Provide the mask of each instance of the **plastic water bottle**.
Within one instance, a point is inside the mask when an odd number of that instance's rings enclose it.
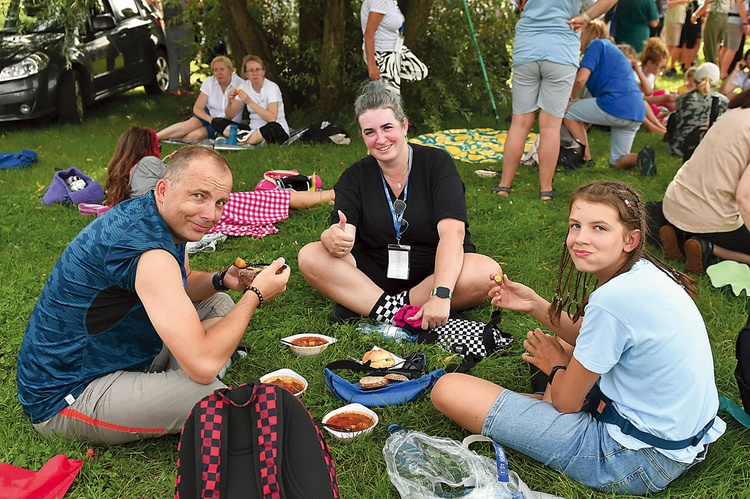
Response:
[[[384,323],[377,323],[373,324],[365,323],[361,323],[354,329],[361,334],[376,334],[381,336],[386,339],[393,339],[398,343],[414,341],[416,336],[404,329],[397,326]]]
[[[230,127],[229,135],[227,140],[227,144],[230,145],[237,145],[237,141],[238,125],[233,123]]]

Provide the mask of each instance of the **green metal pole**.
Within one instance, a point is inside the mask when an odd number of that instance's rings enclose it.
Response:
[[[484,80],[490,100],[492,108],[496,121],[499,122],[499,118],[492,91],[488,78],[482,56],[473,26],[467,2],[467,0],[463,0],[463,4],[466,15],[469,28],[477,53]]]

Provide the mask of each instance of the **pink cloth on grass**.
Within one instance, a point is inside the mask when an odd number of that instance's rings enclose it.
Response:
[[[279,231],[273,224],[288,218],[291,192],[285,190],[277,189],[275,190],[232,192],[224,209],[221,219],[208,233],[219,232],[229,236],[251,236],[259,238]]]
[[[421,319],[415,320],[407,320],[408,317],[412,317],[422,308],[414,305],[405,305],[398,311],[394,317],[393,321],[397,326],[402,327],[407,324],[416,328],[421,328]]]

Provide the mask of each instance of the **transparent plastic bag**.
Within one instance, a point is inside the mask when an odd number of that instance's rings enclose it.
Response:
[[[431,499],[460,497],[470,499],[524,499],[518,483],[518,474],[508,474],[506,461],[497,466],[494,460],[478,454],[452,439],[430,436],[421,432],[405,430],[393,424],[389,429],[390,435],[386,441],[383,451],[389,476],[402,498],[417,499]],[[504,473],[507,481],[498,481],[498,472]]]

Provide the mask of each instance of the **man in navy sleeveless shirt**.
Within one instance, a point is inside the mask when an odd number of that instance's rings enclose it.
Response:
[[[215,274],[191,270],[184,243],[199,240],[219,220],[233,184],[228,162],[218,152],[198,146],[189,146],[175,153],[153,193],[121,203],[86,227],[67,247],[52,271],[28,323],[17,363],[18,400],[37,431],[46,435],[56,434],[99,444],[115,444],[179,432],[189,411],[200,398],[223,386],[216,376],[236,349],[256,308],[285,290],[289,269],[281,270],[284,259],[279,259],[253,279],[240,276],[236,266]],[[173,360],[171,368],[158,368],[156,358],[165,349]],[[230,297],[219,290],[250,290],[234,305]]]

